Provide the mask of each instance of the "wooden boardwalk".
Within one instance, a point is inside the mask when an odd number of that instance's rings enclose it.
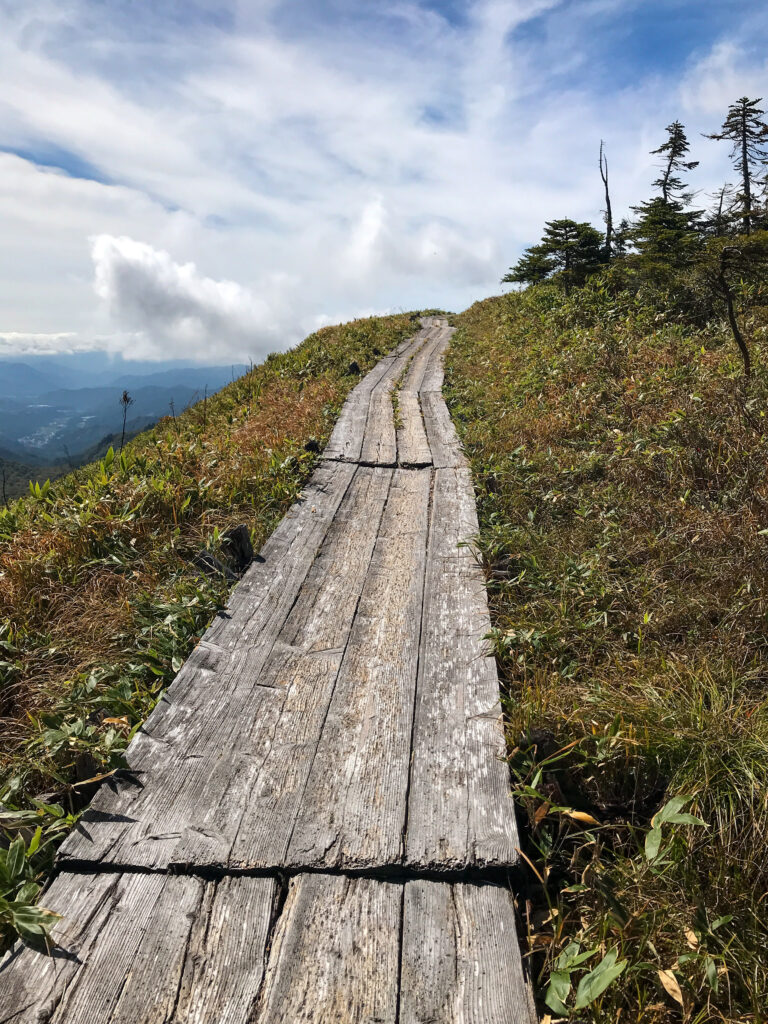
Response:
[[[531,1024],[535,1019],[522,968],[508,879],[518,862],[518,840],[505,763],[495,664],[483,652],[482,637],[489,627],[483,580],[464,541],[478,530],[470,475],[441,394],[442,357],[452,331],[440,318],[425,318],[421,331],[375,367],[348,398],[313,480],[279,526],[129,748],[130,770],[103,787],[59,853],[59,873],[44,897],[45,906],[61,914],[53,958],[19,946],[0,964],[0,1024],[295,1024]]]

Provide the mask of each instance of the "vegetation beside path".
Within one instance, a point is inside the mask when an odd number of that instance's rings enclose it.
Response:
[[[33,940],[43,934],[50,919],[34,904],[56,847],[105,774],[121,767],[123,751],[231,590],[232,576],[199,568],[201,550],[223,561],[222,538],[227,529],[244,523],[257,550],[302,491],[348,392],[380,357],[417,329],[417,314],[401,314],[322,329],[288,352],[274,356],[206,401],[140,435],[118,452],[0,510],[0,949],[18,934]]]
[[[521,909],[543,1010],[554,1019],[641,1022],[765,1021],[768,1004],[768,857],[768,674],[765,661],[768,602],[768,309],[753,302],[743,320],[755,356],[749,383],[721,309],[706,310],[706,288],[691,271],[677,281],[620,291],[598,278],[568,295],[554,282],[478,303],[455,319],[459,327],[448,356],[446,396],[473,465],[481,526],[478,545],[487,574],[493,621],[491,640],[501,670],[513,780],[528,865],[528,897]]]

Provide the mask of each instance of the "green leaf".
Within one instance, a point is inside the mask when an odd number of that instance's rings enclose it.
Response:
[[[616,963],[618,952],[615,947],[608,952],[600,963],[590,972],[581,979],[577,990],[575,1008],[581,1009],[587,1006],[606,990],[609,985],[621,975],[629,962],[625,960]]]
[[[687,813],[670,815],[666,820],[668,823],[696,825],[701,826],[707,826],[707,823],[698,817]]]
[[[718,992],[719,982],[716,964],[712,958],[707,958],[705,970],[705,973],[708,984],[716,995]]]
[[[598,947],[582,952],[580,943],[576,941],[572,941],[558,957],[556,962],[556,966],[559,971],[570,971],[590,958],[598,952]]]
[[[23,874],[25,865],[25,855],[26,849],[23,837],[19,835],[13,841],[8,848],[6,856],[6,870],[10,881],[19,878]]]
[[[16,903],[33,903],[37,898],[40,892],[41,886],[34,882],[26,882],[16,894]]]
[[[571,989],[571,980],[569,972],[557,971],[550,974],[549,983],[545,995],[545,1003],[554,1012],[560,1014],[564,1014],[568,1012],[565,1001]]]
[[[42,836],[42,826],[38,826],[29,844],[27,852],[27,858],[32,857],[38,850]]]
[[[700,819],[692,815],[687,815],[681,814],[682,808],[693,800],[693,795],[682,795],[671,798],[654,816],[651,821],[651,825],[655,828],[664,823],[683,823],[705,825],[706,823]]]
[[[18,933],[23,937],[30,938],[48,934],[61,916],[36,906],[31,906],[15,902],[9,904],[11,912],[13,924]]]
[[[646,835],[645,842],[645,855],[648,861],[653,861],[658,857],[660,849],[662,836],[661,829],[657,827],[652,827]]]
[[[714,932],[723,925],[728,923],[733,920],[733,915],[725,915],[718,918],[711,924],[709,928],[710,932]]]

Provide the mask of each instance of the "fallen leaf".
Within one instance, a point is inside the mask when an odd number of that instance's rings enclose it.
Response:
[[[125,729],[130,730],[130,719],[126,716],[122,716],[118,717],[107,717],[102,720],[102,724],[115,725]]]
[[[690,928],[686,928],[684,931],[688,946],[692,949],[697,949],[699,945],[699,941],[697,937],[694,932]]]
[[[549,811],[550,807],[549,802],[545,802],[537,808],[534,817],[534,823],[539,824],[547,815]]]
[[[684,1007],[684,1002],[682,992],[675,976],[671,970],[660,970],[657,971],[659,979],[666,992],[682,1007]]]
[[[591,815],[585,812],[569,809],[562,809],[560,813],[572,819],[585,823],[598,825],[601,823]]]

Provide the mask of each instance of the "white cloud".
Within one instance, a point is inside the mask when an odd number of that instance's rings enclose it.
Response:
[[[764,95],[768,86],[768,61],[755,63],[745,58],[744,46],[733,39],[728,39],[720,42],[690,67],[682,81],[680,93],[685,108],[693,114],[703,114],[709,117],[715,130],[723,120],[728,104],[745,95],[753,98]]]
[[[600,87],[589,84],[592,63],[623,58],[599,51],[600,18],[621,18],[638,0],[593,0],[575,5],[553,0],[472,0],[453,22],[424,1],[282,5],[270,0],[198,0],[187,8],[183,24],[163,5],[153,5],[138,19],[129,5],[101,5],[92,0],[30,0],[24,5],[0,3],[0,54],[6,83],[0,95],[0,147],[37,155],[37,161],[0,152],[0,330],[18,337],[74,335],[51,344],[97,345],[147,357],[181,356],[224,361],[286,347],[320,322],[401,307],[440,306],[457,309],[499,288],[498,279],[523,246],[535,241],[546,218],[564,215],[598,222],[602,196],[596,165],[599,139],[607,140],[616,213],[645,197],[654,174],[650,150],[662,142],[664,125],[682,115],[701,165],[693,185],[707,191],[728,174],[727,148],[698,137],[718,126],[731,95],[760,94],[767,67],[747,57],[743,39],[720,40],[692,65]],[[534,34],[519,42],[517,32],[539,15],[549,19],[543,42]],[[70,167],[72,175],[38,166],[47,161]]]
[[[171,351],[194,360],[219,359],[225,354],[245,358],[254,348],[279,342],[282,313],[233,280],[214,280],[199,273],[194,263],[178,264],[165,252],[131,238],[100,235],[92,239],[91,251],[95,270],[95,290],[119,329],[132,333],[132,347],[135,353],[145,358]]]
[[[96,338],[89,342],[78,338],[75,333],[43,334],[28,334],[21,332],[5,332],[0,334],[0,355],[47,355],[91,351],[102,347]]]

